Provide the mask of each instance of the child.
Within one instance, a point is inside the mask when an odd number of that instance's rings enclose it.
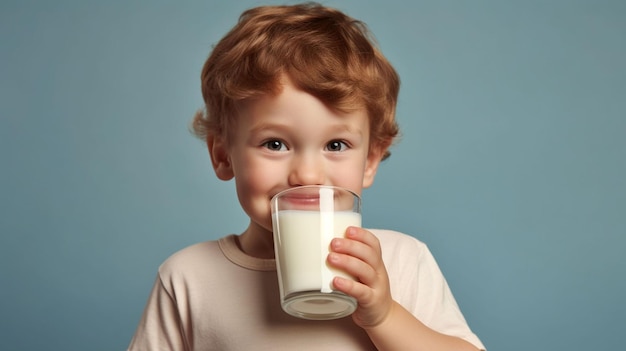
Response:
[[[436,263],[425,245],[412,237],[392,231],[348,227],[345,237],[332,240],[328,263],[357,277],[357,282],[335,277],[333,283],[336,289],[356,298],[359,306],[352,316],[330,321],[312,321],[295,318],[283,312],[280,308],[269,202],[274,194],[291,187],[316,184],[341,186],[359,194],[373,183],[379,163],[389,155],[388,150],[398,132],[395,120],[395,108],[399,86],[397,74],[369,38],[365,25],[333,9],[310,3],[301,5],[253,8],[243,13],[237,25],[217,44],[202,70],[202,91],[206,105],[206,113],[199,113],[194,120],[194,131],[206,141],[216,175],[221,180],[235,180],[238,199],[251,221],[244,233],[190,246],[176,253],[161,265],[156,282],[129,350],[476,350],[485,348],[467,325]]]

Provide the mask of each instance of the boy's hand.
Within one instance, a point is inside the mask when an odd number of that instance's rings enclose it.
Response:
[[[329,264],[355,277],[357,282],[339,277],[333,279],[334,288],[357,299],[358,306],[353,315],[354,322],[362,328],[366,328],[376,326],[383,322],[390,312],[393,302],[391,296],[387,272],[382,259],[380,244],[377,238],[370,232],[364,229],[356,227],[349,227],[346,231],[345,238],[336,238],[332,240],[330,247],[331,252],[328,257]]]

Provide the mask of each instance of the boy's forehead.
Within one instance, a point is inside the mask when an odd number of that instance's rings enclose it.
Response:
[[[266,91],[256,96],[240,101],[240,110],[244,110],[254,109],[264,105],[267,107],[276,102],[284,102],[287,106],[294,95],[302,96],[304,95],[311,99],[315,100],[329,110],[339,115],[347,115],[357,113],[368,113],[366,105],[362,99],[337,99],[334,102],[324,98],[323,94],[314,92],[310,92],[302,88],[298,82],[286,74],[281,74],[274,84],[270,84]],[[291,105],[295,108],[301,107],[296,103]]]

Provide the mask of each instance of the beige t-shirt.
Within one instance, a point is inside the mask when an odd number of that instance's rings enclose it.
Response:
[[[275,260],[254,258],[243,253],[237,246],[235,236],[231,235],[218,240],[195,244],[174,254],[161,265],[158,276],[137,330],[128,350],[246,350],[343,350],[376,350],[365,332],[353,323],[351,317],[328,321],[314,321],[298,319],[283,312],[280,306]],[[389,275],[392,297],[429,327],[442,333],[459,337],[468,341],[480,349],[485,348],[466,323],[440,270],[426,245],[411,236],[387,230],[370,230],[379,238],[383,252],[383,259]]]

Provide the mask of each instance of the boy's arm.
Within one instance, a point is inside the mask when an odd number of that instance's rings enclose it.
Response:
[[[408,311],[399,304],[394,301],[387,317],[378,325],[364,328],[372,341],[380,351],[387,350],[420,350],[437,351],[437,350],[474,351],[478,350],[473,345],[462,339],[442,334],[435,331],[429,328],[418,320]]]
[[[345,239],[334,239],[331,243],[331,253],[328,258],[330,264],[357,277],[357,281],[336,277],[333,282],[336,289],[356,298],[359,305],[352,317],[356,324],[363,328],[379,350],[426,350],[430,351],[445,350],[478,350],[475,346],[463,339],[439,333],[424,324],[391,297],[388,275],[382,259],[380,244],[373,234],[364,229],[353,227],[347,229]]]

